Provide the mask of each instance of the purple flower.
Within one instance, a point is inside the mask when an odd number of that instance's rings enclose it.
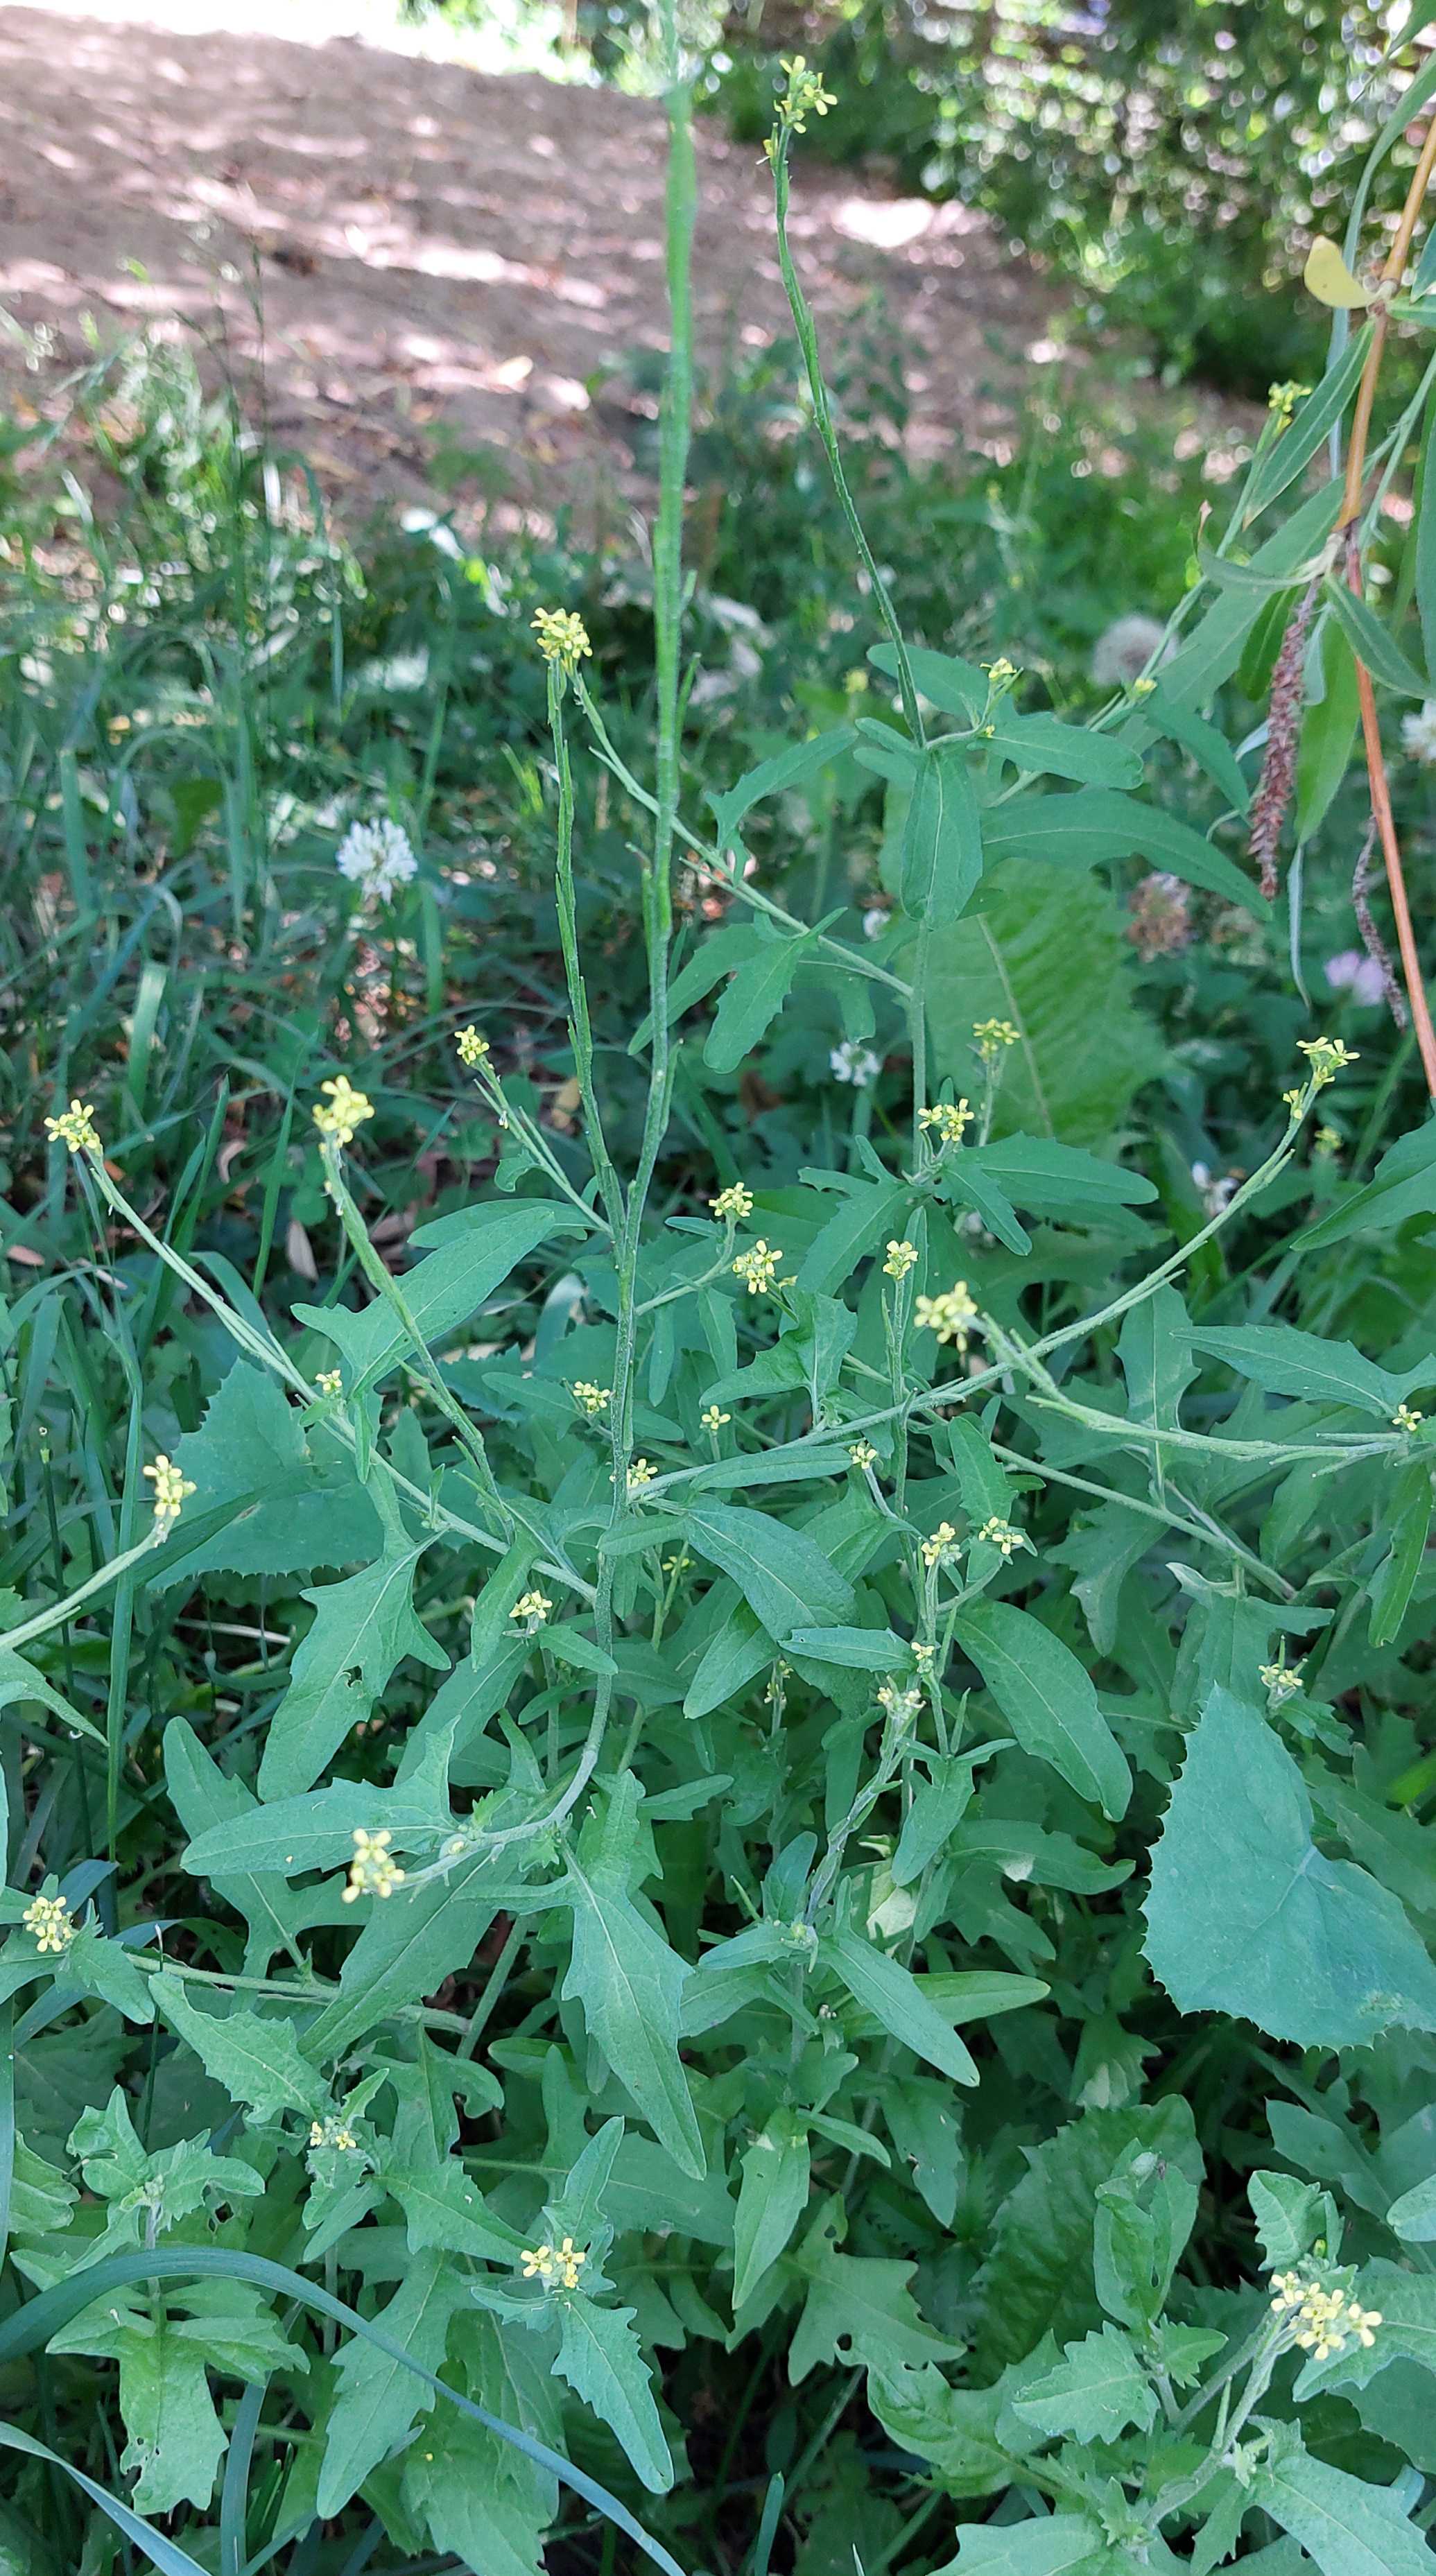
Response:
[[[1352,949],[1335,954],[1326,961],[1324,970],[1329,987],[1334,991],[1349,991],[1353,1001],[1362,1006],[1374,1006],[1382,1001],[1385,989],[1383,973],[1378,962],[1360,950]]]

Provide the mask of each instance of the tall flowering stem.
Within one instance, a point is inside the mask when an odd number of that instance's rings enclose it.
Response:
[[[1359,657],[1355,666],[1373,821],[1382,852],[1413,1026],[1429,1094],[1436,1101],[1436,1042],[1411,915],[1399,842],[1396,835],[1372,681]],[[1353,593],[1362,594],[1364,573],[1359,521],[1369,431],[1389,317],[1385,303],[1376,304],[1371,342],[1358,391],[1347,461],[1339,526],[1347,531],[1346,578]],[[1394,286],[1404,270],[1420,210],[1436,163],[1436,122],[1433,118],[1425,139],[1381,276],[1383,286]]]

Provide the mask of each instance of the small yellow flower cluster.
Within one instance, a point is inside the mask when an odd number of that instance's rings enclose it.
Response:
[[[1271,384],[1268,395],[1268,410],[1276,416],[1279,428],[1284,428],[1290,423],[1297,401],[1305,398],[1313,391],[1310,385],[1294,381],[1285,381]]]
[[[1153,693],[1157,686],[1156,679],[1143,673],[1130,683],[1130,695],[1135,698],[1143,698]]]
[[[791,132],[801,134],[806,130],[806,118],[810,112],[823,117],[836,102],[835,95],[826,91],[819,73],[808,66],[802,53],[789,58],[783,58],[781,67],[787,77],[786,91],[776,104],[781,125]]]
[[[1384,2322],[1380,2311],[1365,2311],[1342,2290],[1324,2287],[1320,2282],[1295,2271],[1273,2274],[1271,2309],[1295,2330],[1293,2341],[1320,2362],[1343,2350],[1353,2339],[1367,2349],[1373,2347],[1376,2329]]]
[[[472,1024],[458,1033],[455,1041],[456,1049],[461,1065],[468,1069],[477,1069],[487,1065],[491,1052],[489,1043]]]
[[[917,1248],[907,1239],[889,1239],[886,1248],[887,1256],[883,1265],[884,1275],[896,1281],[902,1280],[916,1264],[918,1257]]]
[[[154,1516],[156,1528],[166,1532],[180,1516],[184,1500],[196,1490],[194,1483],[187,1480],[165,1454],[159,1453],[153,1463],[142,1470],[143,1477],[154,1485]]]
[[[1259,1678],[1274,1704],[1279,1704],[1300,1692],[1302,1688],[1302,1664],[1289,1665],[1268,1662],[1259,1668]]]
[[[65,1898],[38,1896],[25,1909],[21,1917],[22,1927],[36,1936],[38,1949],[43,1954],[62,1954],[77,1935],[78,1927],[71,1919],[68,1902]]]
[[[901,1687],[891,1682],[885,1682],[877,1689],[877,1699],[889,1720],[896,1726],[906,1726],[914,1720],[922,1706],[923,1698],[921,1691],[910,1686]]]
[[[958,1280],[951,1289],[932,1297],[918,1296],[914,1320],[917,1329],[934,1331],[940,1344],[954,1343],[960,1351],[966,1351],[969,1332],[980,1311],[969,1292],[965,1281]]]
[[[350,1143],[359,1125],[375,1115],[373,1105],[365,1094],[352,1087],[346,1075],[320,1084],[321,1093],[329,1096],[327,1102],[316,1106],[312,1113],[314,1122],[322,1137],[340,1148]]]
[[[721,1427],[731,1421],[731,1413],[720,1409],[716,1403],[706,1407],[701,1416],[702,1425],[707,1431],[715,1433]]]
[[[309,2135],[310,2149],[329,2148],[344,2152],[353,2152],[358,2150],[358,2140],[341,2115],[331,2115],[312,2123]]]
[[[1414,1432],[1425,1418],[1423,1412],[1403,1401],[1391,1418],[1393,1427],[1403,1432]]]
[[[761,1236],[753,1249],[736,1257],[732,1264],[733,1273],[744,1281],[750,1296],[771,1291],[783,1255],[780,1247],[771,1248]]]
[[[581,658],[592,658],[591,643],[582,619],[574,612],[539,609],[532,620],[543,658],[570,676],[576,673]]]
[[[1005,1560],[1009,1560],[1017,1550],[1025,1548],[1035,1553],[1031,1540],[1022,1531],[999,1516],[988,1516],[975,1533],[976,1541],[992,1545],[998,1549]]]
[[[860,1471],[865,1472],[877,1465],[878,1453],[875,1447],[865,1439],[860,1439],[849,1445],[849,1457],[854,1467]]]
[[[521,2254],[522,2278],[541,2280],[546,2290],[559,2287],[572,2292],[580,2286],[580,2273],[588,2258],[586,2251],[576,2248],[571,2237],[565,2236],[559,2246],[554,2247],[545,2242]]]
[[[576,1402],[585,1414],[592,1418],[601,1415],[607,1408],[612,1398],[612,1389],[589,1381],[579,1381],[574,1383],[572,1390]]]
[[[318,1372],[315,1379],[315,1384],[320,1393],[327,1397],[336,1397],[342,1393],[342,1373],[339,1368]]]
[[[86,1152],[98,1155],[101,1150],[101,1141],[94,1123],[93,1108],[73,1097],[68,1108],[57,1117],[47,1116],[44,1121],[46,1133],[52,1141],[62,1141],[72,1154]]]
[[[951,1523],[944,1519],[930,1537],[922,1542],[921,1553],[924,1566],[932,1570],[951,1561],[957,1546],[957,1531]]]
[[[348,1883],[343,1891],[343,1901],[347,1904],[355,1902],[362,1894],[371,1892],[380,1899],[388,1898],[406,1874],[389,1856],[388,1846],[393,1838],[388,1830],[373,1832],[357,1826],[353,1834],[355,1850],[349,1869]]]
[[[982,665],[994,692],[1009,690],[1020,676],[1019,668],[1007,656],[1001,656],[991,663]]]
[[[510,1615],[511,1623],[522,1628],[528,1634],[532,1635],[547,1622],[553,1606],[551,1599],[534,1589],[523,1593]]]
[[[940,1148],[961,1144],[965,1127],[971,1123],[974,1115],[965,1097],[954,1103],[944,1103],[922,1110],[919,1114],[919,1126],[926,1131],[935,1130]]]
[[[752,1212],[754,1200],[752,1191],[741,1182],[726,1187],[709,1201],[710,1209],[715,1216],[724,1221],[744,1221]]]
[[[998,1062],[1006,1050],[1019,1042],[1019,1031],[1010,1020],[991,1018],[973,1025],[973,1034],[979,1056],[984,1065],[990,1066]]]
[[[640,1492],[654,1481],[659,1471],[645,1456],[638,1456],[628,1467],[626,1483],[629,1496]]]
[[[1348,1049],[1342,1040],[1323,1036],[1315,1040],[1298,1042],[1300,1051],[1307,1056],[1310,1067],[1310,1082],[1315,1089],[1323,1087],[1334,1079],[1338,1071],[1360,1060],[1359,1053]]]
[[[1315,1129],[1313,1137],[1313,1149],[1322,1158],[1334,1158],[1341,1150],[1343,1139],[1337,1130],[1326,1123]]]

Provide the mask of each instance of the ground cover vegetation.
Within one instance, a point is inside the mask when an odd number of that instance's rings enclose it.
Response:
[[[6,680],[4,1914],[0,2565],[32,2572],[482,2569],[1058,2571],[1261,2559],[1270,2576],[1427,2576],[1436,2459],[1436,1881],[1431,1868],[1432,1043],[1401,877],[1430,875],[1436,573],[1422,193],[1375,155],[1348,234],[1311,263],[1331,357],[1213,477],[1036,402],[1008,467],[919,475],[892,445],[893,370],[857,366],[833,397],[793,278],[794,345],[692,403],[687,316],[690,91],[670,55],[672,324],[651,544],[586,553],[573,532],[479,549],[441,515],[351,542],[174,360],[87,390],[109,490],[12,477]],[[789,62],[768,149],[783,258],[788,165],[830,110],[819,75]]]

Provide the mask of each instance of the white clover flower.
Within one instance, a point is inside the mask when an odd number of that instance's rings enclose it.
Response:
[[[1423,765],[1436,765],[1436,698],[1424,702],[1420,710],[1404,717],[1401,726],[1402,747],[1406,754]]]
[[[353,823],[336,853],[336,867],[344,877],[359,886],[366,900],[387,900],[398,886],[413,880],[419,865],[404,827],[385,817],[375,822]]]
[[[834,1079],[858,1089],[869,1087],[881,1070],[881,1058],[871,1049],[854,1040],[844,1040],[830,1052],[829,1061]]]

